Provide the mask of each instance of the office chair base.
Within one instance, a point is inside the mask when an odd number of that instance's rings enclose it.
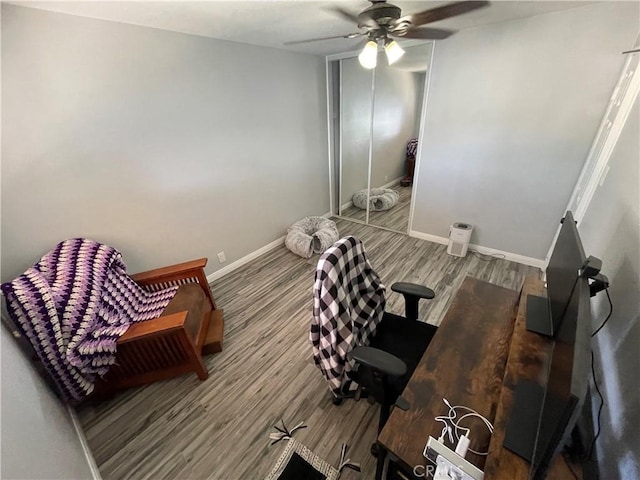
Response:
[[[372,397],[370,397],[368,392],[360,387],[359,386],[356,390],[343,394],[339,397],[332,395],[332,404],[338,406],[342,404],[343,400],[348,399],[354,399],[358,401],[362,398],[366,398],[371,404],[375,403],[375,399],[371,401]]]
[[[377,459],[380,452],[380,448],[378,444],[377,443],[373,443],[370,448],[370,453]]]

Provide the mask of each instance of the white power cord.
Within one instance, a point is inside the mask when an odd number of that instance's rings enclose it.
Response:
[[[484,456],[488,455],[488,452],[478,452],[472,449],[468,448],[470,441],[469,433],[470,429],[459,425],[461,421],[466,418],[473,417],[480,418],[486,425],[490,433],[493,433],[494,428],[490,421],[476,411],[468,407],[460,405],[452,406],[446,398],[443,398],[443,402],[450,408],[446,416],[439,416],[435,417],[436,421],[442,422],[444,426],[439,439],[441,443],[447,433],[451,443],[457,443],[455,452],[464,458],[468,450],[475,454]],[[458,409],[468,412],[458,418]],[[461,430],[465,432],[461,437],[457,432]]]

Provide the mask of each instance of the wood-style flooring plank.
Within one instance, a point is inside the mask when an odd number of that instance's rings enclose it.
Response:
[[[212,290],[219,306],[225,310],[224,352],[205,358],[210,377],[202,383],[192,374],[120,393],[111,401],[79,407],[79,415],[98,466],[104,479],[261,479],[267,475],[284,448],[283,442],[271,447],[268,435],[282,418],[289,428],[303,420],[309,427],[295,433],[295,437],[329,462],[338,463],[340,445],[345,442],[351,446],[350,457],[362,464],[363,474],[349,471],[343,474],[342,480],[374,478],[375,462],[368,450],[376,435],[378,408],[363,401],[345,401],[339,408],[333,405],[325,382],[313,362],[308,338],[312,307],[312,285],[318,256],[302,260],[282,246],[267,253],[213,283]],[[496,258],[469,255],[465,258],[450,257],[444,246],[340,219],[337,223],[342,236],[354,234],[364,242],[370,261],[387,287],[397,281],[412,281],[432,287],[437,294],[434,300],[421,303],[420,318],[436,325],[440,323],[456,291],[467,274],[506,287],[519,290],[526,275],[540,275],[539,270]],[[387,311],[402,314],[404,310],[402,296],[388,290]]]

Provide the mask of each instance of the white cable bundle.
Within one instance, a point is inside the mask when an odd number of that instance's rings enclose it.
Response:
[[[468,407],[459,405],[452,406],[446,398],[443,398],[443,402],[449,407],[448,415],[435,417],[435,420],[444,423],[444,426],[439,439],[441,441],[445,434],[448,434],[450,441],[457,444],[456,452],[464,458],[469,442],[469,438],[470,428],[462,427],[458,424],[465,418],[474,417],[480,418],[486,425],[490,433],[493,433],[494,428],[490,421],[474,410]],[[472,453],[485,456],[488,455],[488,452],[478,452],[471,449],[467,449]],[[457,409],[460,409],[469,412],[457,418]],[[458,433],[459,430],[464,430],[465,432],[462,437]],[[462,440],[464,438],[468,439],[466,441]]]

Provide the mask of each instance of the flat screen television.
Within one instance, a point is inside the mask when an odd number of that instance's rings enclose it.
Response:
[[[573,215],[571,211],[567,211],[561,222],[561,228],[546,270],[547,297],[527,295],[527,330],[552,337],[556,335],[566,311],[569,300],[579,274],[579,270],[583,267],[587,258],[584,251]]]
[[[533,454],[531,461],[530,478],[538,480],[543,478],[554,456],[568,440],[587,394],[590,375],[590,351],[591,315],[589,282],[587,278],[579,278],[574,288],[566,309],[563,320],[555,338],[543,401],[541,406]]]
[[[563,311],[554,333],[553,347],[544,382],[540,384],[524,379],[518,380],[514,394],[514,401],[505,434],[504,447],[531,462],[530,479],[543,479],[554,456],[564,444],[573,429],[587,393],[590,373],[591,297],[589,278],[582,275],[582,265],[576,266],[577,259],[585,257],[579,236],[572,217],[568,211],[562,227],[563,235],[562,246],[554,249],[554,265],[566,267],[566,272],[554,271],[556,299],[567,295],[566,302],[556,303],[556,312]],[[559,285],[557,281],[564,281],[567,285]],[[567,257],[560,259],[561,252]],[[570,228],[564,228],[568,223]],[[553,309],[551,301],[549,308]]]

